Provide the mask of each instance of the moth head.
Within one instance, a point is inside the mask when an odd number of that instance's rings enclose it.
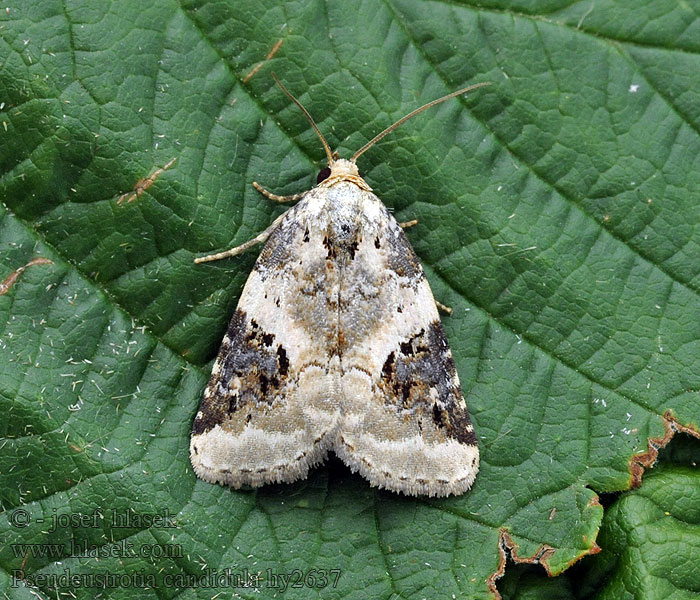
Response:
[[[273,72],[272,77],[281,89],[296,105],[300,109],[311,125],[322,144],[327,158],[327,166],[318,173],[317,180],[319,184],[330,177],[347,178],[359,178],[359,173],[356,164],[356,159],[373,145],[406,121],[425,110],[445,101],[480,87],[490,85],[490,82],[481,82],[456,91],[434,100],[415,109],[382,131],[354,153],[350,159],[340,159],[337,152],[332,152],[328,144],[309,113],[301,104],[282,84]]]

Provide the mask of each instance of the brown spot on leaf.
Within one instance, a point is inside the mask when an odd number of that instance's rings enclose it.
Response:
[[[131,191],[120,195],[117,200],[117,204],[120,205],[125,202],[127,203],[131,203],[143,194],[156,180],[162,173],[171,167],[177,158],[173,158],[162,167],[157,169],[147,177],[139,179],[133,187]]]
[[[51,260],[43,257],[36,257],[23,266],[18,268],[7,276],[0,284],[0,295],[4,295],[12,286],[24,270],[31,266],[41,264],[53,264]]]
[[[268,52],[265,57],[263,61],[258,62],[242,79],[242,83],[247,83],[260,69],[266,62],[273,58],[283,43],[283,39],[279,39],[272,47]]]

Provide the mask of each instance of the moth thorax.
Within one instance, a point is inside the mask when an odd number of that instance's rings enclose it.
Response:
[[[350,178],[358,177],[359,173],[356,164],[346,159],[336,159],[330,166],[331,173],[329,177]]]
[[[359,174],[356,164],[353,161],[345,159],[335,159],[329,164],[330,170],[330,174],[327,178],[321,179],[319,185],[330,188],[341,182],[350,182],[365,191],[371,191],[371,189]]]

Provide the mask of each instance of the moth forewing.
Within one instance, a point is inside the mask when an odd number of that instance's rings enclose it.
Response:
[[[336,157],[308,113],[275,77],[282,90],[300,107],[321,140],[328,160],[328,172],[320,173],[317,187],[291,198],[277,196],[254,184],[264,195],[276,201],[300,200],[254,240],[225,252],[196,259],[196,263],[232,256],[256,243],[264,243],[227,330],[193,425],[189,454],[195,471],[203,480],[237,487],[300,480],[331,451],[375,486],[411,495],[443,496],[462,493],[470,487],[478,471],[479,456],[476,439],[432,293],[419,262],[400,226],[359,174],[355,162],[363,152],[403,122],[429,107],[488,83],[473,85],[438,99],[411,112],[372,139],[348,160]]]

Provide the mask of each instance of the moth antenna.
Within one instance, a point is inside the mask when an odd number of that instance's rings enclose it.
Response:
[[[324,137],[311,116],[301,103],[287,90],[274,73],[271,74],[274,80],[288,98],[292,100],[294,103],[302,112],[311,125],[321,142],[324,148],[328,161],[328,165],[330,165],[334,162],[333,155]]]
[[[481,82],[456,91],[432,101],[412,111],[395,122],[373,138],[363,146],[351,157],[350,161],[354,163],[360,155],[366,151],[373,145],[402,124],[409,119],[423,111],[447,100],[465,93],[480,87],[491,85],[491,82]]]

